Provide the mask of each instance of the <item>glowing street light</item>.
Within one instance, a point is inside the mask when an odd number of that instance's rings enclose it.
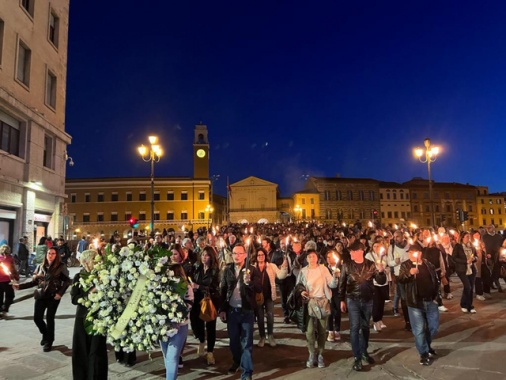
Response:
[[[301,219],[297,216],[299,213],[299,217],[302,212],[302,208],[297,204],[294,209],[295,214],[296,218],[297,219]]]
[[[431,142],[429,138],[425,138],[424,143],[425,148],[415,148],[413,151],[416,158],[422,163],[427,163],[428,172],[429,188],[429,198],[430,206],[431,220],[432,226],[435,226],[435,219],[433,203],[432,187],[431,170],[431,163],[436,161],[437,157],[440,152],[439,147],[431,145]]]
[[[205,211],[208,213],[208,228],[207,228],[209,231],[211,221],[212,219],[212,214],[214,211],[214,209],[209,203],[206,207]]]
[[[153,135],[148,137],[150,145],[147,147],[143,145],[138,147],[138,151],[143,161],[151,163],[151,222],[149,228],[151,232],[155,231],[154,226],[154,163],[160,161],[163,151],[161,147],[158,142],[158,137]]]

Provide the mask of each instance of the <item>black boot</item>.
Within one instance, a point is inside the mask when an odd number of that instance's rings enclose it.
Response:
[[[363,367],[362,362],[362,358],[360,357],[355,357],[353,366],[352,367],[353,370],[356,371],[362,371]]]

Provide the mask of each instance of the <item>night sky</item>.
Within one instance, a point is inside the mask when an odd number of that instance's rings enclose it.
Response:
[[[211,175],[220,174],[214,191],[225,195],[227,175],[232,183],[251,175],[278,183],[284,197],[304,187],[303,175],[375,178],[379,180],[403,182],[417,176],[427,178],[427,166],[414,159],[412,149],[428,137],[443,150],[433,167],[433,180],[489,186],[491,192],[506,191],[504,163],[506,130],[506,3],[501,1],[480,2],[476,1],[201,1],[131,0],[115,1],[70,1],[70,11],[66,130],[74,138],[68,150],[76,164],[67,170],[67,177],[149,176],[149,164],[142,162],[135,148],[151,134],[158,134],[166,154],[154,169],[157,176],[193,176],[192,146],[194,125],[202,121],[209,129]]]

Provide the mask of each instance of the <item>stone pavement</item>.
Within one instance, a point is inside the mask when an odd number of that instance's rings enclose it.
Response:
[[[253,378],[258,379],[307,379],[316,380],[331,377],[357,379],[417,379],[502,380],[506,378],[506,293],[493,292],[493,299],[474,302],[478,314],[465,314],[460,311],[459,302],[461,288],[459,278],[451,277],[455,298],[444,303],[451,310],[441,314],[440,332],[432,345],[440,356],[430,367],[420,366],[412,334],[403,330],[403,317],[392,317],[391,303],[387,303],[384,321],[388,327],[380,333],[371,332],[370,350],[377,364],[365,366],[363,372],[352,372],[352,355],[349,341],[347,316],[343,315],[343,343],[328,343],[324,357],[327,368],[305,369],[307,354],[304,335],[292,324],[283,325],[279,303],[275,308],[275,334],[278,344],[276,348],[255,346],[253,354],[255,370]],[[60,305],[56,318],[56,338],[52,352],[43,353],[39,344],[40,336],[32,320],[33,308],[32,289],[18,291],[7,320],[0,320],[0,379],[10,380],[25,379],[71,379],[71,349],[75,307],[70,302],[69,296],[65,295]],[[185,364],[179,375],[181,380],[200,379],[238,379],[240,374],[230,375],[225,374],[231,362],[225,325],[218,321],[218,338],[215,352],[216,366],[206,367],[204,358],[197,357],[197,341],[190,335],[184,352]],[[165,373],[161,352],[155,351],[150,357],[145,353],[138,353],[138,363],[131,369],[114,362],[114,353],[111,349],[109,353],[109,379],[164,379]],[[77,268],[71,268],[71,274],[77,273]]]

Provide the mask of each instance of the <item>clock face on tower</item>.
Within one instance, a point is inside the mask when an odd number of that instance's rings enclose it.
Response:
[[[206,153],[204,149],[198,149],[196,153],[199,158],[201,158],[205,157]]]

